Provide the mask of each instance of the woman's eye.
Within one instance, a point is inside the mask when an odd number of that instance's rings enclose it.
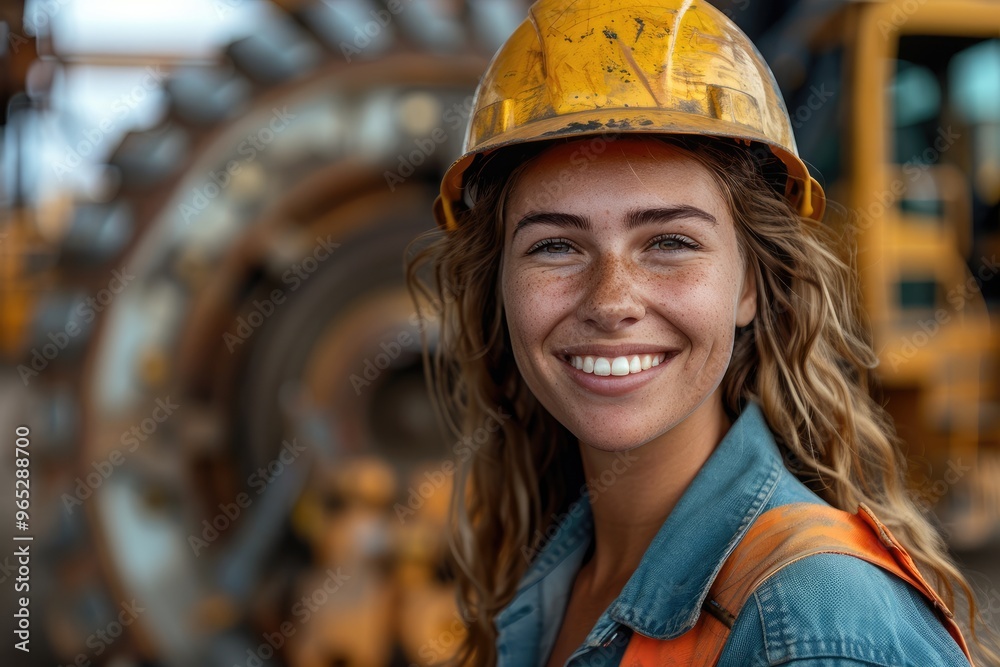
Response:
[[[564,254],[572,251],[572,247],[570,243],[566,241],[557,239],[546,239],[537,243],[528,250],[528,254]]]
[[[655,249],[667,251],[673,251],[689,249],[698,249],[700,246],[693,241],[684,237],[673,235],[668,235],[655,238],[651,241],[651,247]]]

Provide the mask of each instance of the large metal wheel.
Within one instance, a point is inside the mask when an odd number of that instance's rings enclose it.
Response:
[[[167,84],[172,111],[159,128],[127,136],[108,165],[120,175],[121,189],[109,204],[80,206],[61,259],[64,293],[96,293],[117,270],[114,296],[76,341],[80,355],[63,355],[59,377],[77,376],[79,435],[64,469],[59,511],[74,535],[56,555],[67,571],[55,615],[54,656],[72,662],[93,630],[117,619],[123,602],[139,605],[127,640],[86,654],[91,660],[173,665],[423,665],[445,658],[463,632],[444,561],[443,523],[450,485],[444,442],[426,395],[420,360],[421,332],[433,339],[433,326],[419,325],[403,282],[403,251],[419,233],[433,226],[430,210],[440,172],[457,155],[474,85],[489,55],[524,15],[525,2],[413,3],[397,13],[395,3],[306,3],[290,8],[274,32],[232,44],[217,67],[176,72]],[[55,298],[46,308],[55,320],[78,317],[79,301]]]

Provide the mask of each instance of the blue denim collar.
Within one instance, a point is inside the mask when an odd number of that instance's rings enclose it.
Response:
[[[758,405],[751,402],[745,408],[691,484],[654,538],[634,573],[585,641],[586,646],[597,646],[607,641],[615,621],[647,636],[659,639],[674,639],[694,626],[711,584],[726,559],[765,507],[783,474],[788,474],[777,446]],[[514,599],[496,618],[497,629],[501,629],[517,621],[525,612],[521,598],[568,558],[577,560],[574,575],[592,538],[592,513],[585,493],[568,510],[547,542],[522,579]]]
[[[788,474],[772,434],[758,405],[750,402],[697,475],[654,538],[635,571],[609,610],[610,617],[647,636],[659,639],[675,639],[695,625],[711,584],[727,558],[765,507],[783,474]]]

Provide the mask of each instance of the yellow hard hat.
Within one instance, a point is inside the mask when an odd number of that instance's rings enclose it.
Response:
[[[439,224],[450,229],[456,225],[455,206],[462,201],[463,175],[475,157],[505,146],[548,140],[620,133],[702,135],[764,144],[788,169],[785,197],[805,216],[821,220],[826,196],[799,157],[789,117],[773,74],[749,38],[724,14],[703,0],[539,0],[529,9],[529,15],[495,55],[479,85],[461,157],[446,171],[434,209]]]

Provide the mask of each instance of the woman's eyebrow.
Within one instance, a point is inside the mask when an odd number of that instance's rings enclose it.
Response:
[[[589,219],[585,217],[567,213],[549,212],[542,211],[528,213],[517,222],[512,234],[512,239],[522,229],[533,224],[548,224],[563,227],[572,227],[584,230],[589,230],[591,226]]]
[[[669,222],[673,220],[684,218],[697,218],[702,219],[714,225],[718,225],[717,218],[706,211],[691,205],[679,205],[647,209],[633,209],[628,211],[625,216],[625,223],[626,229],[630,230],[651,224]],[[589,218],[573,214],[541,211],[535,211],[527,214],[517,222],[513,231],[512,238],[522,229],[534,224],[546,224],[564,227],[571,227],[587,231],[592,227]]]
[[[668,222],[676,219],[687,218],[697,218],[702,219],[714,225],[718,224],[717,218],[706,211],[691,205],[680,205],[647,209],[633,209],[628,211],[625,216],[625,227],[630,230],[650,224]]]

